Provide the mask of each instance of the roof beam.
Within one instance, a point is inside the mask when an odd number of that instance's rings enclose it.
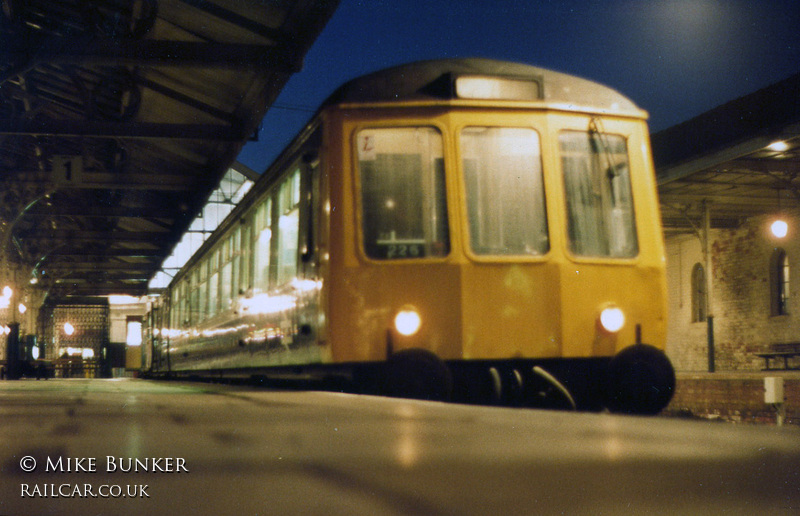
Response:
[[[270,70],[281,73],[291,74],[301,71],[302,59],[289,52],[273,45],[159,40],[103,40],[54,38],[32,52],[26,41],[6,37],[1,39],[0,61],[10,63],[25,63],[29,66],[37,63],[74,64],[96,66],[156,66]]]
[[[4,174],[0,180],[0,185],[9,184],[24,186],[34,186],[39,188],[80,189],[143,190],[152,191],[187,191],[196,187],[198,179],[192,176],[173,174],[152,174],[89,172],[84,171],[76,181],[56,181],[51,173],[35,172],[19,172],[15,174]],[[92,207],[88,207],[87,213],[92,214]],[[77,213],[78,216],[85,213]],[[140,210],[139,216],[143,215]],[[44,212],[44,207],[40,211]],[[145,214],[151,216],[149,212]]]
[[[166,254],[162,249],[130,249],[126,248],[118,249],[91,250],[83,249],[58,248],[50,252],[47,256],[69,257],[71,256],[85,258],[95,257],[110,258],[118,257],[119,258],[154,258],[160,260]]]
[[[106,272],[113,273],[120,272],[128,274],[135,274],[139,276],[152,274],[158,266],[153,263],[131,263],[127,264],[117,263],[101,263],[83,262],[79,263],[75,262],[53,262],[41,267],[54,276],[54,271],[73,272]]]
[[[776,205],[776,198],[774,195],[768,196],[756,196],[743,192],[738,194],[734,193],[729,195],[700,193],[694,194],[661,194],[658,199],[662,205],[680,205],[689,202],[698,202],[709,201],[714,203],[740,207],[744,206],[771,207]]]
[[[148,139],[185,139],[234,142],[241,142],[250,135],[244,134],[240,128],[219,124],[185,124],[130,122],[106,122],[86,120],[45,120],[18,119],[14,120],[0,120],[0,134],[17,135],[72,137],[123,138]]]
[[[269,27],[243,16],[237,14],[214,3],[203,0],[181,0],[183,3],[204,11],[218,18],[243,28],[260,36],[278,43],[283,43],[288,41],[288,35],[283,31]]]
[[[48,290],[51,296],[101,296],[117,294],[127,294],[135,296],[142,296],[147,294],[147,282],[133,284],[120,282],[107,282],[95,285],[75,284],[71,285],[61,284],[52,285]]]
[[[96,241],[105,242],[146,242],[158,245],[172,242],[171,234],[167,232],[101,231],[85,230],[55,230],[44,228],[41,229],[37,228],[19,235],[27,241],[31,241],[42,239],[49,241],[86,242]]]
[[[141,218],[145,216],[149,219],[166,219],[173,220],[176,216],[175,210],[169,207],[160,205],[133,207],[99,205],[85,206],[69,203],[59,203],[52,206],[34,206],[25,213],[25,218],[36,217],[47,217],[66,216],[92,218]]]

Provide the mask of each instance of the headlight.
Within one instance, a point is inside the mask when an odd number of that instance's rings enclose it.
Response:
[[[622,329],[625,323],[625,316],[622,310],[616,307],[609,307],[604,309],[603,309],[600,315],[600,322],[602,327],[607,331],[611,333],[615,333]]]
[[[405,308],[398,312],[394,320],[395,328],[401,335],[408,336],[414,335],[421,328],[421,318],[418,312],[412,308]]]

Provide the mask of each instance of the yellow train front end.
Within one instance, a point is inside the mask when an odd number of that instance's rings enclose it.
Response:
[[[404,395],[443,397],[455,386],[457,399],[493,399],[504,402],[601,408],[640,413],[657,412],[670,401],[675,375],[664,353],[666,296],[663,244],[645,114],[620,95],[596,84],[528,67],[493,74],[473,72],[495,62],[471,61],[463,72],[449,72],[443,79],[434,70],[422,72],[414,79],[443,87],[444,94],[410,95],[408,99],[348,102],[346,97],[323,110],[326,147],[325,177],[328,260],[321,271],[326,279],[327,347],[332,362],[349,364],[386,365],[380,374],[386,390]],[[574,101],[567,95],[580,89]]]

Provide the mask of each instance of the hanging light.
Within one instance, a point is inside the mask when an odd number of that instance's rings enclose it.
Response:
[[[777,189],[778,199],[778,218],[771,223],[770,229],[774,237],[782,239],[786,237],[788,233],[788,223],[784,220],[782,216],[781,201],[781,193],[780,188]]]
[[[774,236],[778,238],[784,238],[788,233],[788,223],[782,219],[778,219],[772,223],[771,227],[771,231]]]
[[[784,152],[789,149],[789,146],[787,142],[783,141],[775,141],[768,145],[769,149],[776,152]]]

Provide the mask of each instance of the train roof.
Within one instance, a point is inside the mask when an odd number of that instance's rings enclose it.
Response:
[[[571,75],[525,64],[481,58],[435,60],[416,62],[384,69],[352,80],[339,87],[324,103],[323,107],[337,104],[360,103],[382,103],[404,101],[436,101],[460,99],[536,101],[576,110],[586,109],[643,116],[643,111],[630,99],[613,89],[598,83]],[[473,79],[486,80],[499,79],[494,88],[471,88],[466,82],[472,78],[472,87],[478,83]]]

